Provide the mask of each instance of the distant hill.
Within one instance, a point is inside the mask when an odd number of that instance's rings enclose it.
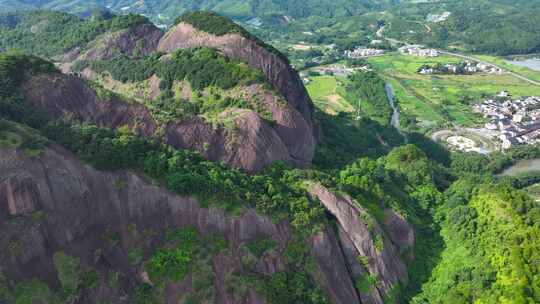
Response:
[[[535,53],[540,51],[540,2],[520,0],[513,1],[503,0],[456,1],[380,0],[308,0],[304,1],[280,0],[150,0],[142,1],[124,0],[0,0],[0,10],[5,12],[34,9],[61,10],[84,17],[101,16],[105,10],[117,14],[125,14],[132,13],[144,15],[160,28],[166,28],[173,24],[177,16],[187,11],[210,10],[231,18],[247,27],[261,38],[283,44],[279,49],[284,50],[291,44],[306,42],[310,44],[335,44],[344,49],[366,44],[375,39],[380,39],[374,34],[385,24],[385,36],[413,43],[420,43],[443,48],[454,48],[464,51],[502,55]]]
[[[90,11],[97,8],[105,8],[117,13],[124,13],[128,12],[146,15],[155,22],[159,24],[170,24],[180,14],[186,11],[203,10],[212,10],[237,19],[247,19],[269,15],[281,14],[294,18],[300,18],[315,15],[329,17],[351,16],[375,9],[380,9],[393,2],[392,0],[312,0],[302,1],[280,0],[226,0],[222,1],[210,0],[199,1],[195,0],[149,0],[145,1],[125,0],[115,0],[109,1],[99,0],[0,0],[0,7],[4,10],[35,9],[46,9],[61,10],[77,14],[86,14]]]

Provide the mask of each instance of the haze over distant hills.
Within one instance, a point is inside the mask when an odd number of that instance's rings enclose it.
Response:
[[[73,1],[61,0],[5,0],[0,2],[0,7],[5,10],[24,9],[52,9],[85,14],[95,8],[106,8],[117,13],[124,12],[130,12],[148,15],[156,22],[170,23],[177,16],[185,11],[200,10],[212,10],[233,17],[243,19],[275,14],[287,15],[293,18],[298,18],[316,15],[331,17],[356,15],[371,10],[384,8],[396,1],[388,0],[349,0],[323,1],[315,0],[299,1],[277,0],[227,0],[223,1],[209,0],[198,1],[194,0],[184,0],[180,1],[170,0],[148,0],[144,1],[124,0],[77,0]]]

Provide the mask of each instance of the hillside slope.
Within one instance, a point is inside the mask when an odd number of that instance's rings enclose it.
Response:
[[[49,283],[50,288],[64,288],[72,283],[76,289],[68,291],[78,295],[77,303],[94,303],[106,300],[115,303],[131,303],[143,301],[142,289],[149,284],[163,290],[162,299],[168,304],[196,296],[219,303],[264,303],[263,296],[257,286],[244,282],[234,287],[232,279],[251,276],[255,273],[263,277],[290,270],[284,263],[283,252],[291,236],[289,224],[285,222],[277,224],[251,210],[240,216],[233,217],[216,208],[204,209],[195,198],[176,196],[153,185],[143,178],[127,172],[110,173],[97,171],[74,159],[73,155],[58,146],[52,146],[43,151],[38,158],[30,158],[19,150],[0,150],[1,177],[0,199],[7,202],[0,210],[0,228],[3,232],[0,242],[4,248],[11,248],[0,255],[1,272],[21,289],[25,281],[29,286],[38,280]],[[321,283],[333,303],[359,303],[342,254],[331,231],[321,231],[308,240],[315,268],[313,274]],[[150,264],[139,260],[150,258],[156,247],[172,245],[174,241],[164,235],[173,231],[184,231],[192,226],[203,247],[190,258],[200,269],[194,268],[179,282],[166,281],[152,272]],[[245,249],[251,244],[265,239],[274,241],[277,248],[258,257]],[[42,303],[60,303],[46,285],[40,295],[31,293],[39,289],[26,286],[26,298],[39,296]],[[93,276],[91,285],[87,285],[89,275]]]
[[[107,8],[116,13],[128,12],[152,16],[153,21],[160,23],[172,23],[177,16],[187,11],[212,10],[234,18],[246,19],[276,14],[289,16],[293,18],[299,18],[314,15],[319,15],[328,17],[337,16],[347,16],[364,12],[369,9],[381,7],[392,2],[385,0],[369,0],[353,1],[349,0],[327,1],[320,1],[312,0],[299,2],[295,1],[288,1],[266,0],[261,1],[247,0],[236,0],[218,1],[206,0],[202,1],[184,0],[180,1],[164,0],[153,0],[141,2],[129,0],[120,0],[108,1],[98,0],[86,1],[78,0],[74,1],[54,0],[37,1],[33,0],[0,1],[0,6],[10,10],[21,9],[45,9],[60,10],[77,14],[89,14],[95,8]]]
[[[22,48],[28,52],[54,59],[65,73],[73,73],[89,80],[89,85],[73,76],[52,75],[31,79],[23,87],[27,101],[57,120],[67,115],[77,120],[114,128],[127,126],[148,137],[156,137],[178,148],[197,150],[210,160],[220,161],[249,172],[256,172],[277,160],[303,167],[309,166],[314,155],[315,143],[313,120],[313,105],[300,79],[285,57],[224,17],[209,13],[196,13],[209,23],[218,23],[239,28],[246,36],[233,34],[218,36],[198,30],[182,22],[164,35],[159,29],[136,16],[113,17],[102,21],[85,21],[62,13],[34,12],[26,15],[5,30],[7,37],[2,41],[5,49]],[[66,22],[75,26],[69,30],[61,26]],[[78,33],[92,33],[82,40]],[[36,40],[40,38],[50,43],[43,45]],[[57,40],[59,31],[66,35]],[[39,26],[39,30],[27,29]]]

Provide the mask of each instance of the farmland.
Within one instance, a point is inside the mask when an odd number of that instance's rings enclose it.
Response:
[[[353,112],[353,106],[344,98],[345,94],[344,86],[347,81],[347,78],[328,75],[323,76],[318,76],[310,77],[310,81],[306,87],[315,105],[324,112],[331,114],[336,114],[340,112]]]
[[[439,63],[443,64],[459,62],[463,59],[445,55],[432,58],[416,57],[393,53],[378,57],[373,57],[368,60],[372,68],[388,81],[394,88],[397,99],[404,117],[414,117],[418,122],[417,126],[424,131],[455,125],[466,126],[473,126],[483,123],[483,119],[471,111],[471,105],[481,100],[487,96],[492,96],[503,90],[508,90],[513,96],[523,96],[540,95],[540,88],[508,74],[438,75],[421,75],[417,73],[418,68],[424,64],[433,65]]]

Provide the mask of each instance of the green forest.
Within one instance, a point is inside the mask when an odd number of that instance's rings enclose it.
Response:
[[[540,158],[539,145],[525,145],[487,154],[451,152],[422,133],[401,133],[389,123],[392,113],[385,90],[386,81],[377,72],[357,70],[343,80],[343,99],[360,102],[360,117],[355,111],[330,114],[313,108],[313,126],[317,143],[311,167],[295,168],[279,161],[253,175],[204,158],[199,152],[175,149],[159,140],[160,128],[155,137],[144,137],[124,125],[115,130],[67,116],[57,121],[33,109],[24,99],[19,87],[32,76],[61,73],[49,60],[77,47],[84,49],[99,36],[151,21],[135,13],[119,16],[103,13],[84,18],[59,12],[0,13],[0,149],[15,150],[37,162],[47,148],[62,146],[84,163],[103,172],[133,172],[173,194],[196,199],[202,208],[216,208],[232,218],[253,211],[268,218],[277,227],[287,226],[288,239],[260,238],[238,246],[247,258],[240,263],[242,269],[217,278],[213,268],[218,257],[238,255],[230,246],[234,242],[217,233],[204,234],[193,227],[167,228],[165,233],[143,244],[129,245],[128,264],[144,269],[151,284],[138,279],[129,281],[122,278],[129,275],[107,270],[107,288],[125,291],[126,300],[136,304],[158,304],[170,282],[177,284],[189,277],[193,286],[183,304],[211,303],[216,301],[215,280],[227,280],[225,288],[239,295],[254,290],[270,304],[330,304],[330,297],[314,277],[315,261],[307,240],[323,230],[338,238],[340,222],[308,191],[309,185],[320,184],[338,195],[347,195],[370,216],[364,218],[376,250],[382,250],[387,232],[372,235],[374,223],[384,228],[388,209],[395,212],[414,228],[414,246],[398,256],[407,262],[408,283],[397,286],[383,298],[385,303],[443,304],[540,303],[540,204],[525,190],[540,183],[540,171],[507,176],[501,172],[520,161]],[[213,2],[182,1],[181,10],[214,9],[243,23],[257,17],[263,24],[254,32],[263,34],[265,40],[293,39],[299,32],[308,44],[335,44],[335,52],[370,41],[375,31],[385,26],[384,35],[444,48],[503,55],[539,52],[540,5],[523,1],[448,1],[395,5],[394,1],[320,1],[294,2],[282,0],[230,1],[221,7]],[[216,48],[200,47],[142,56],[119,56],[106,60],[82,60],[75,63],[73,77],[88,67],[98,75],[126,87],[145,84],[152,75],[159,77],[159,95],[152,100],[140,100],[159,127],[202,116],[211,128],[230,130],[219,114],[230,108],[253,110],[272,127],[279,128],[262,101],[231,97],[227,94],[257,83],[278,105],[284,98],[269,85],[261,71],[249,67],[246,63],[228,58]],[[0,303],[33,304],[76,303],[80,296],[100,288],[102,271],[83,264],[80,259],[58,250],[49,266],[56,283],[49,285],[37,279],[8,280],[0,267]],[[206,11],[185,13],[169,24],[188,23],[212,35],[238,34],[257,43],[289,63],[284,55],[223,15]],[[352,290],[362,295],[383,284],[376,275],[352,275]],[[275,271],[264,275],[254,263],[262,257],[280,259]],[[100,80],[84,80],[91,89],[107,91],[115,102],[131,102],[116,92],[106,90]],[[107,230],[103,234],[110,249],[125,241],[119,231]],[[427,15],[451,11],[447,20],[426,23]],[[45,219],[43,213],[36,212],[27,218],[35,224]],[[0,225],[20,225],[24,217],[12,217]],[[178,84],[188,87],[190,98],[179,97]],[[347,64],[357,67],[367,63],[361,60]],[[14,244],[5,250],[11,254],[18,249]],[[356,256],[362,267],[367,257]],[[310,48],[306,53],[323,53]],[[178,6],[162,3],[161,8]]]
[[[376,149],[374,154],[362,156],[364,149],[323,143],[319,149],[327,149],[325,153],[337,155],[347,149],[348,155],[339,166],[330,166],[319,158],[317,169],[301,170],[277,164],[256,175],[250,175],[205,160],[195,152],[181,151],[140,137],[126,129],[110,130],[91,125],[49,120],[30,109],[16,93],[18,84],[29,74],[55,72],[53,65],[36,58],[22,55],[4,54],[0,57],[0,71],[3,80],[0,106],[2,118],[33,127],[42,136],[69,149],[81,159],[102,170],[128,169],[143,173],[177,194],[195,196],[206,206],[216,206],[236,215],[249,207],[276,220],[288,219],[294,229],[294,237],[290,244],[292,272],[281,272],[269,277],[238,278],[259,288],[271,303],[327,303],[325,297],[308,275],[310,259],[302,259],[307,253],[301,240],[332,223],[319,203],[308,196],[304,187],[305,182],[319,181],[328,187],[351,195],[380,222],[384,220],[383,208],[390,208],[402,214],[415,227],[417,238],[414,261],[409,268],[411,283],[402,290],[403,300],[413,303],[505,303],[532,303],[540,301],[539,265],[531,262],[540,258],[540,209],[532,199],[515,187],[521,185],[514,180],[495,177],[495,173],[519,159],[538,157],[540,150],[534,147],[520,148],[505,155],[479,156],[475,154],[457,154],[444,158],[439,147],[420,137],[410,135],[414,144],[404,145],[396,138],[395,147]],[[213,244],[213,250],[221,250],[227,246],[219,238],[209,242],[201,242],[192,230],[173,231],[165,246],[144,257],[134,252],[132,259],[146,263],[152,277],[174,281],[183,278],[192,265],[201,261],[202,243]],[[0,297],[21,301],[25,290],[46,292],[47,287],[35,282],[18,285],[14,293],[4,292]],[[136,303],[151,303],[159,286],[140,285],[136,293]],[[48,295],[64,301],[77,292],[77,288],[61,277],[64,291],[61,295],[49,290]],[[68,278],[73,275],[76,262],[59,255],[58,266]],[[265,241],[249,247],[254,254],[272,249],[272,242]],[[38,137],[30,137],[30,146],[38,150],[49,144]],[[358,278],[358,288],[377,283]],[[84,272],[80,279],[93,281],[93,272]],[[356,134],[361,131],[350,125],[349,133]],[[329,125],[343,126],[343,122],[327,121]],[[3,126],[12,126],[3,119]],[[366,143],[374,148],[375,141]],[[372,128],[379,129],[374,121]],[[202,290],[196,296],[204,296]]]
[[[22,13],[0,13],[0,51],[20,51],[41,56],[48,58],[65,53],[76,47],[84,48],[84,46],[95,39],[100,35],[106,32],[117,31],[131,27],[135,25],[151,22],[143,16],[133,14],[120,16],[113,16],[103,19],[83,19],[76,16],[64,13],[48,11],[33,11]]]

